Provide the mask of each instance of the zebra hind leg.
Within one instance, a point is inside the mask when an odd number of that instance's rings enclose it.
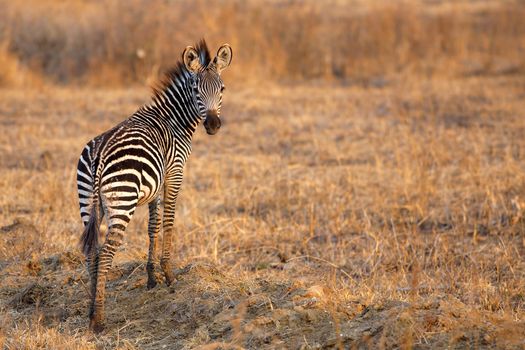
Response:
[[[133,208],[126,212],[120,210],[108,208],[108,231],[105,242],[101,247],[98,252],[96,264],[97,264],[95,280],[95,286],[91,289],[95,292],[91,300],[90,323],[89,327],[94,333],[99,333],[105,329],[104,318],[105,288],[108,270],[111,266],[113,258],[123,239],[126,228],[130,221],[136,206],[136,201],[131,206]]]
[[[149,245],[148,254],[147,271],[148,275],[147,288],[150,289],[154,288],[158,284],[155,276],[155,270],[157,262],[156,254],[157,248],[157,240],[158,234],[160,230],[161,221],[160,210],[160,196],[155,199],[149,204],[149,216],[148,227]]]
[[[91,289],[90,292],[90,298],[94,298],[96,291],[96,284],[98,269],[98,252],[99,248],[97,245],[86,257],[86,263],[89,276]],[[98,222],[99,226],[104,217],[104,212],[101,207],[99,211],[99,217]],[[89,316],[91,319],[94,310],[92,306],[89,311]],[[88,219],[84,224],[85,227],[89,220],[89,216]]]

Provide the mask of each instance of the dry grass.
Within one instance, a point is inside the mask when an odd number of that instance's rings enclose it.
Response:
[[[169,1],[145,1],[0,1],[0,93],[0,347],[8,349],[124,349],[195,348],[205,349],[428,348],[525,348],[525,115],[525,6],[516,1],[404,1],[393,5],[380,1],[332,1],[329,7],[317,3],[225,1],[205,12],[207,2]],[[107,291],[107,331],[98,337],[87,333],[87,272],[77,247],[81,229],[75,186],[76,159],[85,142],[129,115],[148,99],[146,88],[108,88],[152,80],[163,66],[173,63],[183,47],[204,36],[215,46],[226,41],[234,47],[234,62],[224,78],[228,87],[223,108],[224,126],[216,136],[209,137],[200,129],[195,137],[176,216],[175,256],[177,283],[146,291],[147,208],[138,209],[111,271]],[[183,17],[190,5],[195,11]]]
[[[177,212],[175,255],[179,271],[176,285],[145,291],[146,209],[139,210],[128,230],[125,246],[117,255],[108,290],[108,331],[98,338],[86,334],[87,276],[76,246],[81,228],[76,202],[74,177],[76,158],[85,141],[120,120],[146,99],[145,90],[81,90],[3,91],[0,108],[4,133],[1,144],[1,279],[0,297],[4,348],[84,348],[88,347],[147,348],[281,348],[357,347],[478,348],[522,348],[524,344],[525,275],[524,206],[524,79],[518,75],[453,79],[390,79],[382,87],[305,85],[266,89],[228,89],[224,107],[225,126],[215,138],[198,131]]]

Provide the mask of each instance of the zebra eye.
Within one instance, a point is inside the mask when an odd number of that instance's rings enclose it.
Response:
[[[225,86],[222,86],[220,90],[222,94],[223,91],[224,93],[225,87]]]

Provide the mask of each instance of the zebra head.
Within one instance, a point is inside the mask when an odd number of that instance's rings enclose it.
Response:
[[[232,48],[227,44],[222,45],[219,49],[215,58],[211,60],[205,43],[201,42],[196,49],[190,45],[183,51],[183,61],[187,70],[192,73],[192,86],[194,98],[197,104],[199,113],[204,120],[204,124],[207,134],[214,135],[221,126],[220,113],[223,92],[225,88],[221,76],[221,72],[230,65],[232,58]]]

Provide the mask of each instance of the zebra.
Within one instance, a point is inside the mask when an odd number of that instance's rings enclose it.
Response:
[[[182,182],[184,166],[190,154],[192,137],[201,119],[208,135],[214,135],[221,126],[220,114],[224,85],[220,73],[231,64],[232,50],[228,44],[221,45],[213,61],[204,38],[195,47],[189,46],[184,50],[181,61],[171,68],[154,88],[151,102],[142,106],[131,116],[119,124],[88,142],[81,153],[77,168],[77,183],[81,218],[84,226],[80,242],[84,254],[91,284],[91,298],[89,310],[89,329],[97,333],[104,329],[104,309],[106,276],[116,251],[122,242],[126,228],[137,206],[147,204],[149,209],[148,231],[149,239],[148,259],[146,267],[148,276],[147,289],[154,288],[157,283],[155,275],[157,236],[163,227],[162,253],[160,263],[166,284],[170,285],[174,279],[170,261],[171,241],[174,222],[175,205]],[[108,228],[104,244],[99,246],[98,241],[100,222],[106,215]],[[163,217],[160,216],[161,195],[164,200]]]

